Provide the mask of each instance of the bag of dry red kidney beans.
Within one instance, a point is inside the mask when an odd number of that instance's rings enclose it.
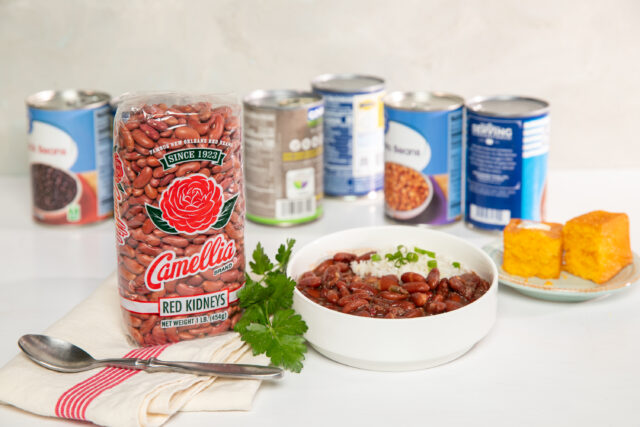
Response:
[[[119,104],[114,123],[114,189],[119,291],[124,320],[131,337],[140,345],[155,345],[214,335],[233,328],[241,314],[236,293],[244,286],[244,202],[240,116],[242,107],[234,96],[163,94],[129,95]]]

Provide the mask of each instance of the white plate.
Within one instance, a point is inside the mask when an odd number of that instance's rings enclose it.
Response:
[[[640,278],[640,257],[633,252],[633,262],[624,268],[615,276],[605,283],[601,284],[575,276],[567,272],[563,271],[558,279],[543,279],[535,277],[526,278],[508,273],[502,269],[503,255],[503,243],[501,239],[482,248],[492,258],[498,269],[499,280],[501,284],[511,287],[524,294],[532,297],[552,301],[575,302],[583,301],[607,295],[619,291],[628,287]]]
[[[430,316],[406,319],[365,318],[328,309],[310,300],[297,289],[294,293],[294,309],[303,317],[309,328],[305,337],[315,349],[327,357],[344,364],[365,369],[389,371],[397,371],[423,369],[443,364],[464,354],[489,332],[496,319],[498,281],[496,266],[482,250],[457,237],[439,231],[409,226],[384,226],[351,229],[323,236],[294,253],[286,273],[294,279],[337,252],[364,249],[384,249],[398,245],[415,246],[446,254],[491,283],[491,287],[482,297],[468,305],[447,313]]]

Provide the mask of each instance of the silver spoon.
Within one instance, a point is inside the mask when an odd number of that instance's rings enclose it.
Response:
[[[18,342],[19,347],[34,362],[44,367],[55,371],[69,373],[79,372],[106,366],[113,367],[142,370],[149,372],[176,372],[201,375],[236,378],[245,378],[265,380],[280,379],[283,375],[283,370],[279,368],[264,366],[244,364],[188,362],[171,362],[163,361],[153,358],[146,359],[132,358],[108,359],[97,360],[81,348],[63,340],[44,335],[29,334],[21,337]]]

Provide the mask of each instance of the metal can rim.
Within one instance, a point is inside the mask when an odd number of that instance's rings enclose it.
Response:
[[[383,97],[383,102],[385,106],[398,110],[406,111],[427,112],[450,111],[456,110],[465,106],[465,101],[463,97],[449,92],[439,91],[393,91]],[[445,108],[428,109],[415,107],[404,107],[392,104],[392,97],[400,95],[414,95],[416,94],[425,94],[438,97],[455,99],[457,101],[450,106]]]
[[[537,98],[529,96],[513,95],[497,95],[493,96],[477,96],[470,99],[465,103],[466,109],[470,112],[490,117],[522,118],[534,117],[548,113],[550,109],[550,105],[547,101]],[[499,101],[518,100],[524,100],[539,103],[541,107],[525,113],[503,114],[505,113],[495,113],[488,111],[480,110],[476,110],[472,107],[482,102],[490,101],[491,100]]]
[[[353,93],[372,93],[384,90],[385,85],[385,81],[383,78],[371,75],[352,73],[326,73],[317,76],[311,81],[311,85],[314,90],[333,93],[344,93],[348,94]],[[374,80],[379,83],[376,83],[364,86],[356,90],[349,90],[337,88],[320,87],[321,84],[329,82],[332,80],[341,80],[360,79],[358,78]]]
[[[310,91],[306,91],[293,89],[277,89],[267,90],[259,89],[251,92],[243,98],[243,103],[245,107],[260,108],[279,110],[291,110],[316,105],[321,105],[323,102],[322,97],[317,94]],[[297,105],[284,106],[268,105],[261,105],[256,103],[256,101],[275,95],[284,95],[283,99],[287,99],[287,97],[306,97],[313,98],[313,101]]]
[[[46,90],[40,91],[27,97],[25,101],[28,107],[41,110],[60,111],[89,110],[97,108],[109,104],[111,97],[108,93],[94,90],[74,89],[64,89],[62,90]],[[51,106],[47,106],[46,103],[51,101],[56,95],[64,92],[73,92],[86,95],[97,96],[99,100],[78,107],[68,108],[63,108]]]

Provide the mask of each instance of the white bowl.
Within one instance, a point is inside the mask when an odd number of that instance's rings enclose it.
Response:
[[[384,249],[398,245],[417,246],[443,254],[460,262],[464,267],[474,271],[491,284],[490,289],[479,299],[454,311],[431,316],[403,319],[368,318],[343,313],[326,308],[307,298],[296,288],[294,294],[294,309],[303,317],[309,328],[305,337],[316,350],[327,357],[343,364],[365,369],[385,371],[402,371],[429,368],[454,360],[465,353],[488,333],[495,321],[497,306],[498,275],[495,264],[483,251],[455,236],[429,229],[406,226],[385,226],[350,229],[324,236],[305,246],[294,254],[288,266],[287,274],[295,279],[337,252],[367,249]]]

